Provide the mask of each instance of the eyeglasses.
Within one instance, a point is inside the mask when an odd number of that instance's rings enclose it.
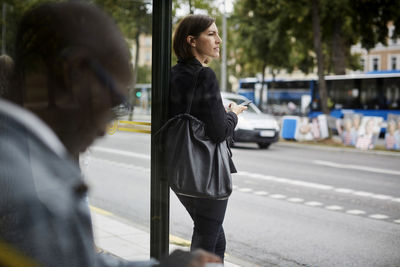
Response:
[[[93,71],[96,76],[105,87],[109,89],[109,92],[111,96],[111,101],[113,109],[121,108],[119,107],[123,104],[123,108],[130,109],[131,105],[130,105],[126,96],[119,90],[117,88],[115,84],[114,80],[111,76],[102,66],[97,60],[93,59],[89,59],[87,62],[89,66]]]

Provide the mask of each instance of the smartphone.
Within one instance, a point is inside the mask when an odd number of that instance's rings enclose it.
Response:
[[[253,102],[250,100],[246,100],[248,101],[245,101],[241,103],[240,104],[240,105],[245,106],[247,106],[251,103]]]

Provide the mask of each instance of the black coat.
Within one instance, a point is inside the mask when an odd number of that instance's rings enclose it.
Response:
[[[177,64],[171,69],[171,81],[169,103],[169,118],[181,113],[185,113],[189,101],[188,96],[193,88],[194,84],[194,73],[201,68],[198,78],[196,88],[193,99],[190,114],[201,120],[205,123],[205,129],[208,136],[214,142],[219,143],[233,137],[233,133],[238,119],[236,114],[232,112],[226,112],[222,102],[218,81],[213,70],[207,67],[202,67],[201,63],[194,58],[189,60],[179,60]],[[237,172],[231,159],[230,159],[231,172]]]

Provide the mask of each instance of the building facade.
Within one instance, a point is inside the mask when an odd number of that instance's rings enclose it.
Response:
[[[379,44],[372,49],[368,51],[360,46],[362,44],[357,44],[350,49],[353,54],[357,53],[361,55],[361,64],[362,68],[361,72],[386,71],[400,71],[400,38],[393,38],[394,26],[391,24],[389,24],[389,35],[387,45]]]

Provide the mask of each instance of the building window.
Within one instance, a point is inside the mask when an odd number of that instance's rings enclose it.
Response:
[[[360,62],[362,72],[363,71],[365,70],[365,59],[362,58]]]
[[[373,62],[372,66],[373,65],[372,67],[373,71],[378,71],[379,69],[379,59],[377,58],[373,58]]]
[[[145,55],[145,61],[147,62],[151,60],[151,52],[146,52]]]
[[[391,57],[391,68],[392,70],[396,70],[397,68],[397,58],[395,57]]]

